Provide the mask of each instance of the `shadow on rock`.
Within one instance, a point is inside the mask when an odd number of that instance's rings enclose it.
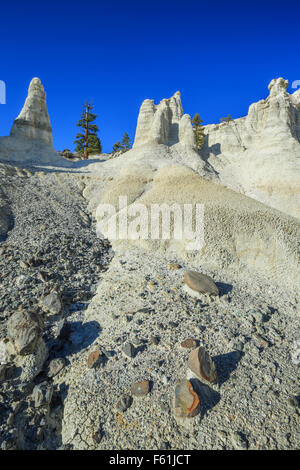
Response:
[[[221,396],[218,392],[209,387],[208,385],[204,384],[197,379],[190,379],[194,389],[198,395],[200,400],[201,416],[204,417],[207,413],[207,412],[213,408],[219,403]]]
[[[72,354],[76,353],[89,347],[96,339],[101,331],[99,323],[95,321],[94,321],[84,323],[80,322],[67,322],[64,324],[56,341],[52,348],[52,352],[51,356],[56,358],[61,357],[65,357]],[[55,353],[55,356],[52,354]]]

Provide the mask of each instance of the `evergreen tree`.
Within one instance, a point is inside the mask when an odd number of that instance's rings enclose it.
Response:
[[[203,121],[200,117],[198,113],[197,112],[194,116],[194,118],[192,120],[193,129],[195,134],[196,143],[198,150],[201,150],[202,149],[204,144],[205,138],[204,126],[202,125]]]
[[[120,141],[116,142],[113,146],[113,153],[119,152],[119,151],[123,153],[127,151],[131,148],[131,141],[129,136],[127,132],[126,131],[120,143]]]
[[[220,118],[220,122],[224,122],[229,123],[232,119],[231,115],[229,113],[228,116],[225,118]]]
[[[98,154],[102,152],[101,142],[97,134],[98,130],[98,126],[92,123],[97,119],[97,115],[91,112],[93,110],[94,106],[86,102],[84,106],[84,110],[81,115],[81,119],[78,121],[77,126],[83,129],[85,133],[78,133],[74,142],[76,146],[76,151],[83,156],[84,159],[87,159],[89,155],[94,154]]]
[[[126,131],[121,142],[121,144],[124,150],[123,150],[124,152],[128,151],[131,147],[131,141],[129,136],[127,132]]]
[[[116,142],[113,146],[113,153],[116,153],[122,150],[122,146],[121,142]]]

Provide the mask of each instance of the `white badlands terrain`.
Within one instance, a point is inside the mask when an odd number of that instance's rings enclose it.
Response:
[[[0,369],[2,405],[0,409],[0,440],[2,448],[147,449],[244,449],[298,448],[299,444],[299,342],[300,140],[300,93],[287,94],[288,82],[280,78],[270,82],[268,98],[250,106],[248,116],[228,123],[206,126],[206,143],[201,153],[197,152],[190,117],[183,112],[179,93],[155,106],[152,100],[145,100],[140,110],[133,149],[120,156],[106,160],[100,156],[87,162],[69,162],[52,148],[52,133],[43,88],[38,78],[32,80],[25,105],[9,136],[0,138],[0,263],[2,302],[0,306],[1,351],[6,358]],[[204,205],[204,247],[200,250],[188,250],[189,238],[122,240],[100,240],[95,237],[101,226],[103,204],[110,204],[118,211],[120,196],[126,196],[129,207],[138,202],[150,211],[153,204]],[[217,383],[210,383],[189,369],[189,351],[200,345],[212,356],[218,375]],[[199,403],[194,415],[179,417],[174,404],[175,386],[189,379]],[[212,296],[196,292],[184,283],[184,274],[190,270],[209,275],[216,283],[220,295]],[[176,400],[187,398],[176,390]]]

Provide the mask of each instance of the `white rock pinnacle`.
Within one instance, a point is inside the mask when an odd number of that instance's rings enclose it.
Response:
[[[46,101],[46,94],[39,78],[33,78],[30,84],[27,97],[23,108],[18,117],[16,118],[12,127],[10,135],[16,137],[25,137],[42,141],[52,147],[53,143],[52,132]]]
[[[139,115],[137,125],[134,147],[147,144],[162,144],[170,146],[179,143],[195,147],[195,139],[190,119],[188,115],[183,115],[183,111],[180,96],[180,92],[176,92],[170,99],[163,99],[158,105],[154,105],[153,100],[146,99],[142,104]]]

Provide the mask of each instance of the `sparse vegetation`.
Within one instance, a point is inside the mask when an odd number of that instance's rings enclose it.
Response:
[[[225,117],[221,118],[220,119],[221,124],[222,122],[229,123],[232,119],[231,115],[229,113],[228,116],[224,118]]]

